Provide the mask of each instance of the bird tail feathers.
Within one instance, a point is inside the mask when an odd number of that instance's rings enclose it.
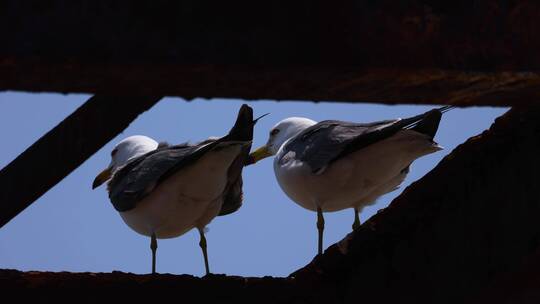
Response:
[[[253,137],[253,126],[254,128],[253,112],[252,108],[245,104],[240,107],[240,109],[235,123],[226,137],[227,141],[252,141]]]
[[[433,109],[421,115],[420,119],[414,122],[409,128],[417,132],[427,135],[432,139],[434,138],[436,133],[438,129],[442,114],[454,108],[455,107],[451,105],[447,105],[449,106],[445,106],[435,109]]]

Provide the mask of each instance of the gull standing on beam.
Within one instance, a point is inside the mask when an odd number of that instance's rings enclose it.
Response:
[[[254,121],[252,109],[244,104],[239,111],[235,125],[226,136],[219,138],[212,138],[197,144],[183,144],[170,146],[165,144],[159,144],[147,136],[131,136],[118,143],[112,152],[110,165],[96,177],[91,187],[95,188],[110,179],[108,185],[109,197],[114,207],[120,214],[125,223],[132,229],[141,234],[151,237],[152,263],[152,273],[155,273],[157,238],[171,238],[179,236],[196,227],[200,235],[200,246],[203,252],[206,274],[210,274],[207,252],[207,244],[204,232],[205,227],[216,216],[229,214],[239,209],[242,203],[242,169],[248,157],[252,142]]]
[[[443,149],[433,139],[438,128],[442,114],[453,107],[446,106],[406,119],[397,119],[366,123],[357,123],[332,120],[323,121],[318,123],[308,118],[292,117],[282,120],[271,129],[267,144],[250,154],[249,164],[255,163],[264,158],[274,155],[274,171],[279,185],[289,198],[304,208],[317,212],[318,244],[318,254],[322,254],[324,223],[323,212],[332,212],[350,208],[354,209],[353,231],[360,226],[359,213],[363,207],[373,204],[377,198],[398,188],[405,178],[413,161],[420,157]]]

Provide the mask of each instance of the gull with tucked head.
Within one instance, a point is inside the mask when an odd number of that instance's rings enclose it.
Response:
[[[443,148],[433,141],[437,130],[442,114],[453,107],[446,106],[406,119],[396,119],[366,123],[357,123],[334,120],[316,122],[308,118],[294,117],[287,118],[279,122],[270,130],[267,144],[250,154],[249,164],[253,164],[267,157],[274,156],[274,171],[279,185],[289,198],[304,208],[317,212],[318,244],[318,254],[322,254],[324,223],[323,212],[332,212],[349,208],[354,209],[353,231],[360,226],[359,212],[366,206],[374,203],[377,198],[398,188],[405,178],[413,161],[421,156],[436,152]]]
[[[110,200],[126,224],[135,231],[151,238],[152,262],[152,273],[155,273],[157,239],[177,237],[196,227],[200,234],[200,244],[203,254],[206,272],[210,273],[207,252],[207,243],[204,233],[205,226],[216,216],[229,214],[239,209],[242,203],[242,170],[248,157],[252,142],[254,121],[252,109],[244,104],[239,111],[236,123],[227,135],[220,138],[211,138],[199,143],[174,145],[160,144],[146,136],[131,136],[118,143],[111,153],[111,161],[108,167],[94,179],[93,189],[107,181]]]

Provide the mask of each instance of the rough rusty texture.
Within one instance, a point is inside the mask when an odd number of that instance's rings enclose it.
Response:
[[[345,0],[337,4],[326,1],[291,1],[284,3],[277,1],[232,3],[227,1],[167,1],[135,2],[126,0],[114,1],[26,1],[6,0],[0,2],[0,90],[79,92],[114,94],[121,92],[144,95],[174,95],[187,98],[202,97],[225,97],[251,99],[357,101],[389,103],[450,103],[466,105],[514,105],[535,102],[540,98],[540,34],[540,3],[535,0],[458,0],[454,1],[438,0]]]
[[[0,171],[0,184],[3,188],[0,192],[0,228],[60,181],[124,129],[141,113],[152,107],[161,98],[157,97],[112,96],[102,96],[96,95],[89,100],[36,142]],[[122,106],[129,102],[129,107]]]
[[[212,275],[202,279],[188,275],[173,275],[169,274],[149,275],[137,275],[129,273],[116,272],[108,273],[73,273],[21,272],[13,270],[0,270],[0,285],[3,290],[2,294],[4,297],[11,293],[17,294],[17,299],[26,300],[31,297],[41,301],[58,303],[67,302],[72,303],[75,298],[77,303],[95,303],[100,300],[107,304],[112,300],[117,300],[121,303],[129,302],[144,303],[153,303],[157,300],[166,300],[182,303],[276,303],[290,302],[293,298],[294,286],[292,280],[288,279],[267,277],[261,278],[249,278],[218,275]],[[21,292],[23,289],[31,292]],[[78,296],[72,297],[77,292]]]
[[[540,162],[537,157],[540,153],[540,107],[513,108],[498,120],[489,130],[459,146],[432,171],[409,187],[385,209],[363,224],[361,228],[338,244],[331,246],[323,255],[287,278],[245,278],[218,276],[200,279],[189,276],[158,275],[154,277],[116,273],[110,274],[29,273],[5,270],[0,272],[0,283],[7,291],[23,288],[37,292],[22,294],[33,296],[47,290],[59,302],[70,301],[69,296],[62,299],[64,287],[76,287],[84,292],[87,301],[101,298],[104,291],[113,292],[112,296],[144,301],[142,294],[154,297],[182,295],[185,299],[225,303],[355,303],[359,301],[373,303],[462,303],[474,299],[473,303],[487,303],[493,287],[506,298],[497,298],[501,303],[512,296],[524,303],[530,303],[521,291],[535,289],[504,283],[521,276],[524,265],[538,265],[525,262],[537,259],[540,248],[540,205],[537,198],[537,186],[540,182]],[[533,274],[522,279],[533,284],[538,276]]]
[[[471,298],[466,304],[482,303],[499,304],[515,304],[540,303],[540,250],[537,253],[527,258],[517,270],[498,275],[489,286],[481,291],[478,295]]]

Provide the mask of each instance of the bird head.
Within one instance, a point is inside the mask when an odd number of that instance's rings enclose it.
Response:
[[[278,122],[270,131],[267,143],[250,154],[248,161],[248,164],[253,164],[263,159],[277,154],[282,145],[305,129],[317,123],[309,118],[295,117],[290,117]]]
[[[119,168],[126,164],[130,160],[154,150],[158,148],[158,143],[154,140],[146,136],[138,135],[131,136],[119,142],[111,152],[111,161],[108,167],[98,174],[93,183],[92,188],[94,189],[110,179],[114,172]]]

